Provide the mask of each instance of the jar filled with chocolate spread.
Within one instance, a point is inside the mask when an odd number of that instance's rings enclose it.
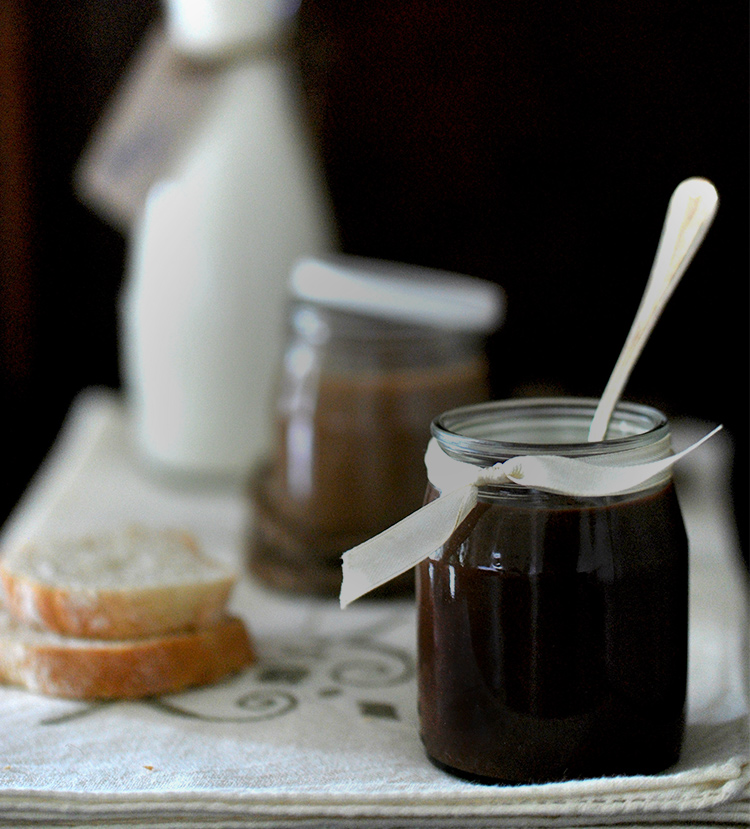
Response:
[[[479,489],[478,504],[441,549],[419,565],[417,579],[420,728],[427,755],[441,768],[476,781],[524,784],[584,777],[655,773],[677,761],[683,732],[687,666],[688,563],[686,534],[669,471],[630,492],[605,497],[581,498],[552,494],[509,483]],[[515,457],[537,454],[571,456],[610,466],[646,462],[671,455],[669,421],[657,410],[638,404],[619,404],[604,442],[587,443],[587,434],[597,401],[570,399],[532,399],[484,404],[445,413],[433,422],[432,433],[446,455],[483,467]],[[431,485],[426,500],[439,496]]]
[[[421,506],[426,485],[423,458],[430,422],[445,409],[488,399],[487,335],[499,325],[503,310],[503,294],[498,287],[483,280],[426,269],[353,257],[302,260],[292,271],[290,282],[289,327],[273,412],[275,435],[272,456],[256,471],[250,488],[255,512],[249,552],[251,572],[265,583],[280,589],[322,595],[337,595],[341,581],[341,554],[349,548],[373,536]],[[391,582],[384,592],[397,593],[413,588],[413,575]]]

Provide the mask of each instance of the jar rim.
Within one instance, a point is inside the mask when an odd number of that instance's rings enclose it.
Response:
[[[620,400],[614,411],[607,437],[603,441],[587,442],[588,428],[599,401],[595,398],[563,397],[531,397],[496,400],[457,408],[444,412],[433,420],[431,426],[432,434],[447,454],[471,461],[482,462],[529,454],[556,454],[574,457],[604,455],[653,446],[669,439],[669,426],[667,416],[650,405]],[[548,440],[534,440],[529,437],[535,429],[546,436]],[[519,434],[523,439],[507,439],[514,433]],[[567,434],[576,436],[569,440],[558,439]]]
[[[476,331],[455,329],[451,330],[376,317],[317,304],[306,300],[292,299],[289,308],[288,324],[296,334],[316,345],[321,345],[332,340],[345,343],[372,345],[387,344],[419,345],[426,341],[443,340],[450,337],[451,342],[460,342],[478,352],[482,347],[482,334]]]

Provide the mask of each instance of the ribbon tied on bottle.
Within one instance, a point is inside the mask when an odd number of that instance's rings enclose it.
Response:
[[[515,457],[488,467],[481,467],[460,461],[445,454],[434,438],[430,440],[425,457],[428,479],[441,496],[376,536],[344,553],[342,560],[342,580],[340,603],[342,608],[369,592],[412,568],[443,546],[476,505],[479,488],[510,483],[528,488],[575,497],[601,497],[626,493],[662,475],[676,463],[721,430],[723,426],[718,426],[705,436],[681,452],[656,460],[619,466],[605,465],[593,458],[573,458],[555,455],[531,455]]]

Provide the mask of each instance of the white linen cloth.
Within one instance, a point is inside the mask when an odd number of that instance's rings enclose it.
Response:
[[[43,697],[18,689],[0,686],[0,826],[268,826],[476,827],[749,825],[750,819],[747,677],[748,602],[726,487],[731,444],[723,432],[678,467],[676,476],[691,543],[691,595],[688,729],[680,763],[662,774],[511,787],[474,785],[443,774],[427,761],[418,738],[415,681],[414,609],[411,601],[363,600],[342,613],[337,601],[281,596],[243,578],[233,594],[232,609],[246,620],[261,656],[254,667],[216,686],[140,702],[90,704]],[[3,548],[41,534],[67,535],[137,523],[190,528],[211,555],[240,566],[250,512],[241,490],[170,481],[143,467],[133,452],[128,420],[116,394],[92,389],[77,400],[50,456],[2,531]],[[704,424],[685,423],[674,428],[676,449],[705,434]]]

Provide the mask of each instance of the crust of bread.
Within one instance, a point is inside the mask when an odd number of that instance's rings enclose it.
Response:
[[[181,631],[198,629],[213,625],[221,618],[233,584],[233,579],[227,578],[211,583],[182,585],[178,588],[141,588],[137,590],[119,591],[99,589],[94,592],[47,585],[7,572],[0,567],[0,576],[4,588],[6,604],[14,617],[31,625],[71,636],[112,640],[147,637]]]
[[[8,684],[18,685],[37,693],[81,700],[134,699],[181,691],[187,688],[215,682],[250,665],[255,659],[255,651],[242,619],[227,614],[211,626],[196,631],[128,641],[101,641],[60,636],[56,634],[33,630],[15,621],[3,609],[0,613],[0,679]]]
[[[6,555],[0,563],[0,575],[8,609],[15,618],[28,624],[69,636],[112,640],[141,638],[199,629],[215,625],[224,614],[227,601],[236,579],[235,575],[214,564],[202,555],[190,535],[174,533],[188,562],[194,560],[201,569],[194,579],[150,585],[101,586],[91,579],[91,584],[48,583],[24,571],[23,551],[11,558]]]

